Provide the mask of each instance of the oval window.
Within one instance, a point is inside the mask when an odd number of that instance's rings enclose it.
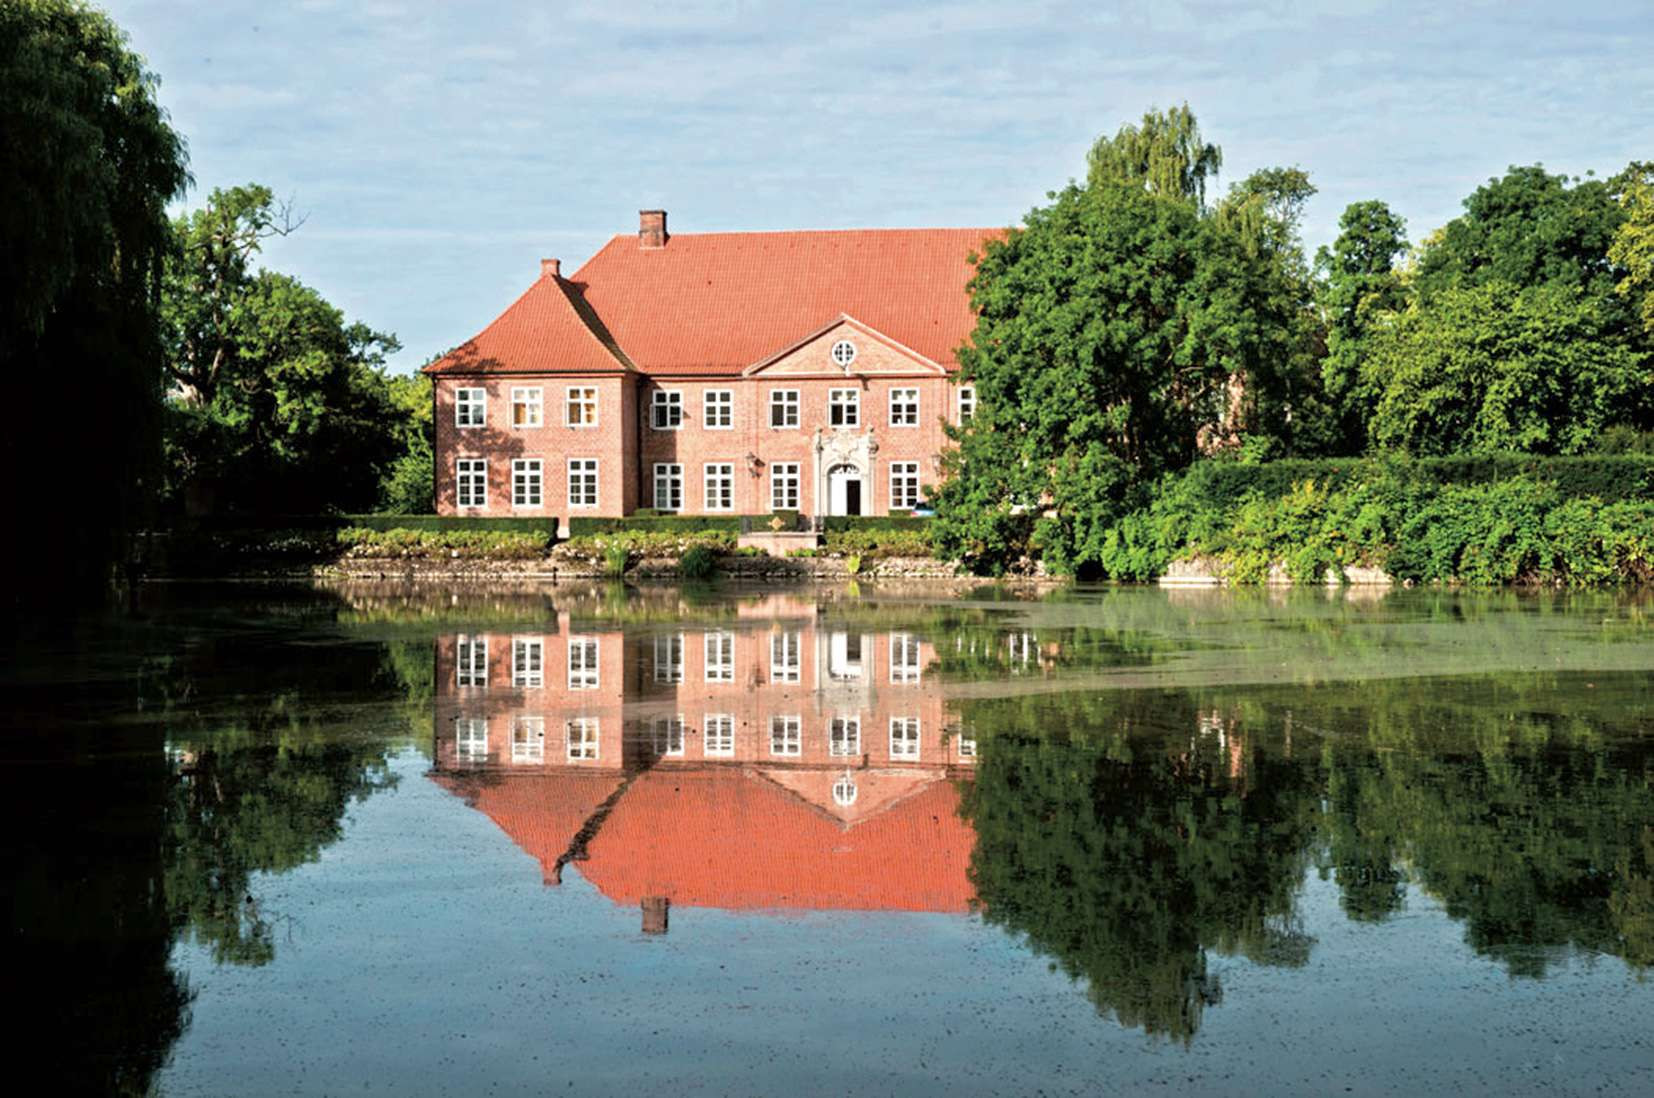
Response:
[[[847,367],[855,360],[857,353],[855,345],[847,340],[840,340],[833,344],[830,353],[834,362],[841,367]]]
[[[856,784],[847,773],[835,782],[832,792],[835,803],[841,806],[849,806],[855,802],[858,792]]]

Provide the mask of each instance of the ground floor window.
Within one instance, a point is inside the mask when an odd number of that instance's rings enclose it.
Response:
[[[543,503],[543,462],[539,459],[517,459],[512,462],[512,478],[513,506],[519,508],[540,508]]]
[[[457,505],[461,508],[480,508],[486,506],[487,463],[486,459],[462,459],[456,459],[456,493]]]
[[[573,508],[593,508],[598,505],[599,493],[599,459],[571,458],[568,462],[568,507]]]
[[[485,637],[460,635],[456,642],[456,687],[482,687],[487,685],[487,641]]]
[[[801,753],[801,717],[794,715],[775,715],[771,717],[770,732],[770,755],[780,757],[798,757]]]
[[[893,462],[890,466],[890,507],[891,511],[902,510],[911,510],[919,503],[919,466],[917,462]]]
[[[599,685],[599,640],[594,636],[571,636],[568,643],[568,689],[573,690],[597,689]]]
[[[513,686],[520,688],[540,688],[543,684],[543,641],[539,639],[516,638],[513,642]]]
[[[795,631],[774,633],[771,639],[771,656],[770,681],[776,683],[796,683],[800,681],[801,671],[801,634]]]
[[[890,650],[890,682],[895,683],[910,683],[919,681],[922,673],[919,638],[909,633],[891,633],[889,638]]]
[[[771,464],[771,511],[795,511],[800,509],[800,465],[796,462],[779,462]]]
[[[653,670],[654,682],[662,684],[682,684],[684,676],[684,634],[665,634],[654,637],[654,653]]]
[[[710,714],[704,718],[704,754],[709,757],[731,757],[734,753],[734,716],[727,714]]]
[[[704,641],[704,676],[706,682],[733,683],[735,676],[735,634],[728,631],[716,631],[705,634]]]
[[[654,467],[654,505],[656,510],[676,512],[682,509],[682,486],[683,468],[681,464],[671,463],[657,463]]]
[[[890,743],[890,756],[891,760],[918,761],[920,757],[920,720],[916,717],[893,717],[890,721],[889,729]]]
[[[704,466],[704,509],[708,511],[732,511],[734,507],[733,496],[734,480],[733,463],[709,463]]]

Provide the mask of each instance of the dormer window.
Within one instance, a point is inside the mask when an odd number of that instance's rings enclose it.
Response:
[[[847,370],[855,360],[857,355],[857,350],[854,344],[848,340],[839,340],[832,345],[830,352],[833,362],[841,368]]]

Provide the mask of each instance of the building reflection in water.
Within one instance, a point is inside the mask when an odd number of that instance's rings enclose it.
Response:
[[[589,628],[561,612],[553,629],[443,634],[436,643],[435,780],[494,820],[518,845],[541,862],[547,884],[557,884],[568,862],[617,905],[653,902],[732,909],[821,909],[965,912],[973,900],[968,871],[975,834],[959,812],[961,780],[972,776],[976,744],[949,724],[929,641],[916,633],[819,627],[813,600],[777,597],[746,605],[725,626],[618,630]]]

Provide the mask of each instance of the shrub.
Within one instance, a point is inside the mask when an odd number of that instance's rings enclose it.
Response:
[[[824,538],[825,547],[830,553],[839,554],[853,553],[869,559],[899,556],[928,557],[932,551],[928,528],[922,527],[899,526],[884,528],[879,527],[857,528],[836,531],[829,529]]]
[[[604,575],[613,578],[624,576],[631,563],[631,555],[625,544],[613,543],[603,547],[603,563]]]
[[[677,535],[701,532],[720,532],[739,534],[742,519],[738,516],[701,516],[672,514],[660,515],[639,512],[624,518],[604,517],[576,517],[570,519],[570,537],[585,537],[621,533],[659,533]]]
[[[529,559],[542,556],[550,549],[552,539],[548,534],[486,530],[439,530],[399,529],[377,530],[359,526],[344,528],[335,535],[336,544],[350,555],[361,557],[421,558],[444,556],[470,558]]]
[[[680,556],[678,563],[678,573],[683,579],[700,580],[711,578],[716,570],[716,554],[705,544],[692,545]]]

